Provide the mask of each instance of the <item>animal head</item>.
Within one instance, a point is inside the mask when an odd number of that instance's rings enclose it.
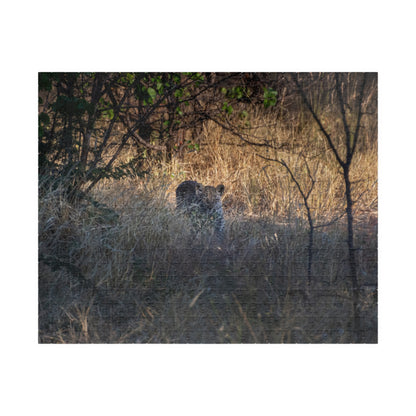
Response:
[[[211,210],[217,208],[221,203],[221,199],[225,189],[224,185],[221,184],[216,187],[210,186],[204,186],[201,184],[197,183],[195,190],[196,194],[198,198],[207,209]]]

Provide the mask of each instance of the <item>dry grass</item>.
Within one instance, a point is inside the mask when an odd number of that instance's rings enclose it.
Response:
[[[245,146],[213,124],[207,123],[201,137],[201,151],[187,153],[183,160],[151,165],[152,174],[143,179],[101,182],[92,196],[103,205],[69,205],[57,190],[48,193],[39,200],[39,338],[41,343],[189,343],[294,342],[329,343],[352,342],[351,290],[348,274],[345,219],[341,218],[331,226],[316,229],[311,287],[306,284],[308,228],[302,199],[284,167],[255,155],[284,159],[303,188],[307,190],[311,183],[303,155],[307,158],[309,169],[316,182],[309,201],[316,226],[331,221],[344,211],[343,183],[335,162],[316,131],[311,127],[295,132],[293,127],[273,126],[265,118],[256,122],[267,127],[257,133],[272,135],[283,142],[293,143],[293,147],[278,152]],[[377,230],[377,149],[370,146],[357,153],[352,172],[354,185],[357,257],[362,288],[361,310],[365,342],[377,342]],[[226,223],[224,240],[220,243],[210,230],[200,232],[174,211],[174,189],[186,178],[213,185],[224,183],[226,190],[224,200]]]

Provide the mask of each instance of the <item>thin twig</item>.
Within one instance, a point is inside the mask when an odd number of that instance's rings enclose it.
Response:
[[[315,112],[304,91],[299,82],[296,74],[291,74],[293,79],[304,102],[307,107],[318,125],[320,129],[326,138],[328,143],[338,162],[344,168],[345,162],[341,158],[338,153],[335,147],[329,134],[325,129],[322,124],[319,118]]]
[[[364,73],[363,78],[363,80],[358,100],[359,102],[359,107],[356,127],[354,135],[352,151],[352,154],[354,154],[355,148],[358,141],[358,137],[359,133],[360,125],[361,118],[363,114],[363,99],[364,91],[367,79],[367,73]]]
[[[346,139],[345,144],[346,142],[347,152],[347,161],[348,159],[349,161],[352,156],[351,141],[350,129],[346,119],[346,115],[344,101],[342,94],[341,84],[339,78],[339,74],[335,72],[336,89],[342,118]]]

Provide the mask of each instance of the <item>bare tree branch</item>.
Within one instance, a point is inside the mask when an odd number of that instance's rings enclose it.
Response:
[[[296,74],[291,74],[292,78],[295,83],[302,98],[305,104],[315,120],[323,134],[324,134],[331,149],[339,164],[343,167],[345,163],[341,158],[338,153],[334,145],[330,136],[323,126],[319,118],[315,112],[304,91],[299,82]]]
[[[341,84],[339,78],[339,74],[335,73],[336,86],[337,96],[340,108],[345,134],[345,140],[347,151],[347,160],[348,160],[352,157],[351,152],[351,138],[349,125],[348,125],[346,117],[345,106],[344,104],[345,102],[343,98]]]
[[[363,99],[367,78],[367,73],[363,73],[363,79],[358,99],[359,105],[356,127],[355,129],[353,141],[352,154],[354,154],[359,134],[360,124],[363,113]]]

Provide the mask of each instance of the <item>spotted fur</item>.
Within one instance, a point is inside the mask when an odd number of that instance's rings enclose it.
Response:
[[[216,231],[222,233],[225,225],[223,214],[222,202],[221,199],[223,195],[225,187],[221,184],[216,187],[210,186],[205,186],[195,181],[184,181],[176,188],[176,197],[177,209],[189,214],[193,220],[202,226],[208,225],[212,225]]]

